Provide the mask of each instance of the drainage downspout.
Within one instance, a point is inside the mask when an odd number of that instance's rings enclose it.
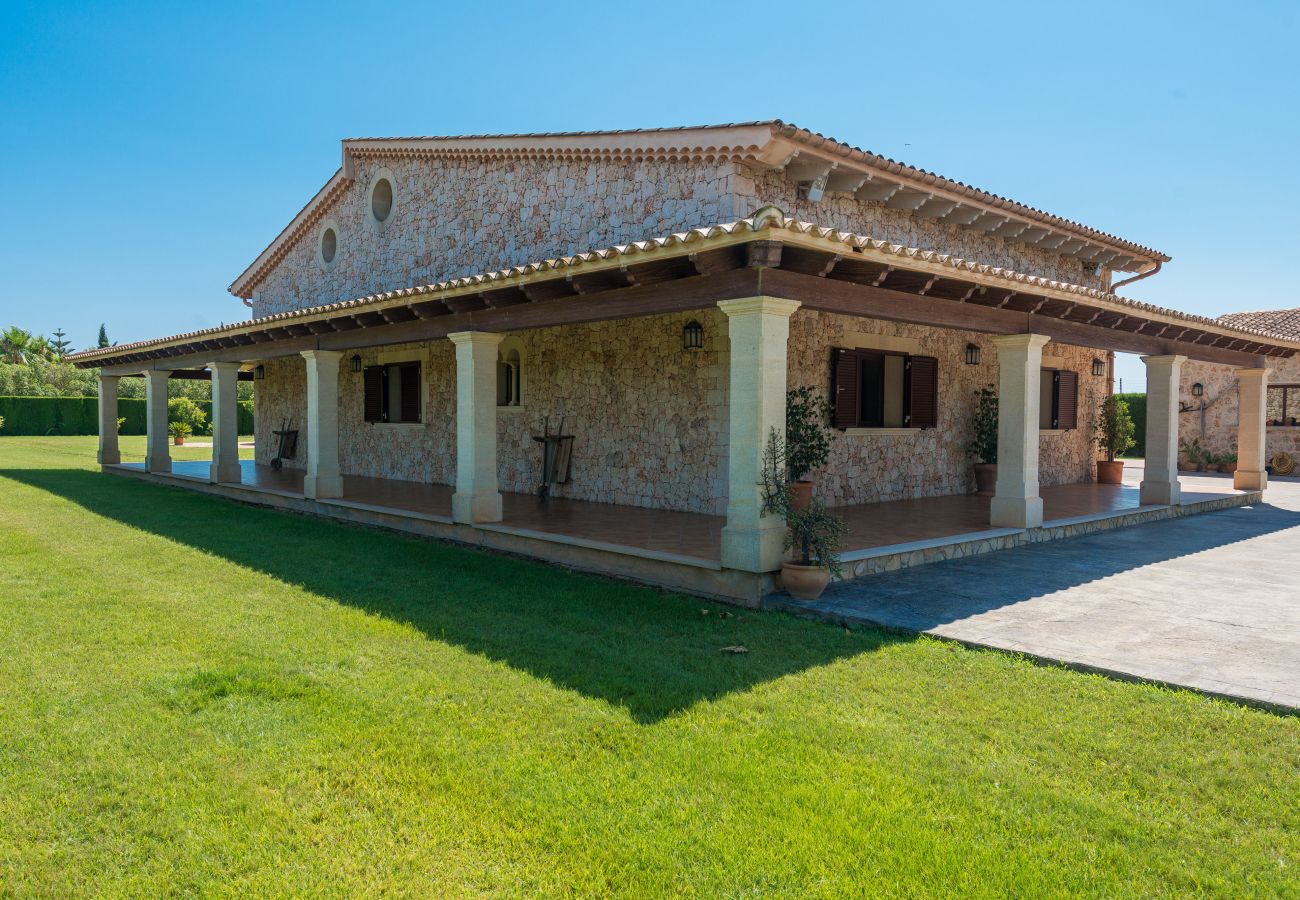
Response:
[[[1157,260],[1151,268],[1141,272],[1134,276],[1111,285],[1109,291],[1113,294],[1121,287],[1149,277],[1158,273],[1162,267],[1162,261]]]

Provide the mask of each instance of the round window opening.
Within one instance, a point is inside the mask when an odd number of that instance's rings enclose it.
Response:
[[[328,263],[332,262],[335,257],[337,249],[337,236],[334,228],[327,228],[322,235],[321,240],[321,255],[324,262]]]
[[[372,212],[377,222],[384,222],[390,215],[393,203],[393,192],[391,183],[386,177],[377,182],[372,193]]]

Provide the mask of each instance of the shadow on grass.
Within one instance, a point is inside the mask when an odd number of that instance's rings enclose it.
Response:
[[[473,549],[241,504],[204,494],[76,469],[5,469],[0,475],[70,500],[89,511],[215,555],[331,600],[414,626],[430,638],[451,643],[575,691],[625,707],[637,721],[650,723],[696,704],[906,638],[843,629],[711,604],[700,600]],[[722,647],[747,646],[748,654],[723,653]]]

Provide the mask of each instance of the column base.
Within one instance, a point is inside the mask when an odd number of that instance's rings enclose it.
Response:
[[[452,502],[453,521],[464,524],[491,523],[502,521],[503,516],[501,494],[497,491],[474,494],[457,491],[453,493]]]
[[[762,574],[779,570],[784,556],[785,526],[780,523],[758,527],[724,526],[721,535],[721,564],[726,568]]]
[[[1264,490],[1268,483],[1268,474],[1264,471],[1249,471],[1238,469],[1234,474],[1234,489],[1241,490]]]
[[[1143,480],[1140,484],[1140,505],[1176,505],[1180,502],[1181,490],[1179,481]]]
[[[994,527],[1019,528],[1030,528],[1041,527],[1043,523],[1043,502],[1040,497],[1022,498],[994,496],[990,504],[990,524]]]
[[[342,483],[342,478],[340,474],[317,474],[307,474],[304,479],[304,496],[310,499],[322,499],[339,498],[343,496]]]
[[[170,473],[172,470],[172,462],[169,456],[161,457],[146,457],[145,462],[145,471],[151,473]]]
[[[107,451],[102,449],[97,455],[97,460],[100,465],[119,465],[121,461],[120,451],[116,450]]]
[[[242,481],[242,469],[239,463],[227,464],[212,463],[210,467],[210,481],[214,483],[230,483],[237,484]]]

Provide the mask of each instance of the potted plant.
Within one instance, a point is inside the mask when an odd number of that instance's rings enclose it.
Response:
[[[974,470],[978,496],[992,496],[995,492],[997,476],[998,432],[998,398],[996,392],[990,387],[984,387],[978,393],[978,402],[974,420],[974,435],[967,451],[976,459]]]
[[[1228,474],[1232,474],[1236,472],[1238,467],[1238,457],[1236,453],[1231,452],[1221,457],[1220,471]]]
[[[812,499],[813,483],[808,477],[810,472],[827,464],[831,446],[831,433],[825,424],[831,417],[830,403],[811,387],[802,387],[787,392],[786,428],[784,446],[784,462],[788,478],[794,497],[795,509],[806,510]]]
[[[174,422],[169,425],[169,430],[173,438],[175,446],[183,446],[186,438],[192,433],[191,425],[183,422]]]
[[[1180,451],[1182,456],[1186,461],[1185,470],[1201,471],[1203,467],[1205,452],[1202,448],[1198,437],[1189,441],[1185,440],[1180,443]]]
[[[1097,482],[1104,484],[1118,484],[1122,482],[1123,462],[1115,459],[1134,445],[1135,427],[1126,401],[1117,395],[1112,394],[1106,397],[1099,409],[1094,438],[1098,446],[1105,453],[1106,459],[1097,462]]]
[[[829,513],[820,501],[812,500],[802,509],[796,508],[793,485],[787,480],[787,463],[788,451],[778,431],[773,428],[765,450],[762,482],[764,514],[783,516],[787,528],[785,550],[796,549],[795,557],[782,563],[782,584],[794,598],[805,601],[815,600],[823,592],[831,577],[843,575],[838,557],[848,528],[841,519]]]

